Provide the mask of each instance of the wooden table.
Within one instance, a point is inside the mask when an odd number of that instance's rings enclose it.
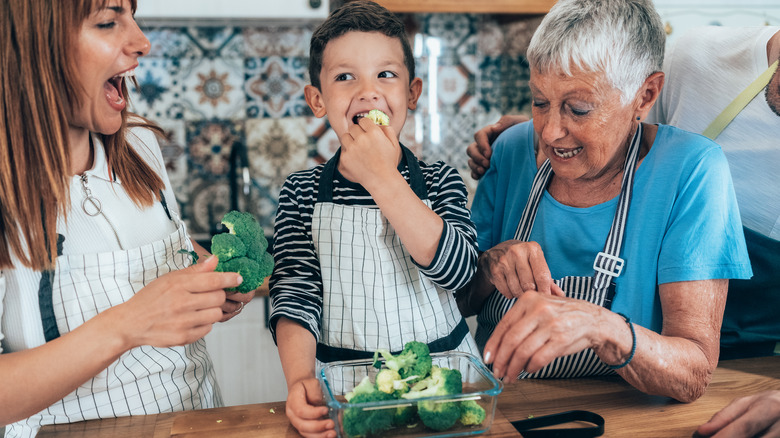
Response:
[[[604,436],[640,438],[690,437],[698,425],[703,423],[735,397],[750,394],[767,389],[780,389],[780,357],[760,358],[723,361],[717,369],[707,393],[694,403],[682,404],[664,397],[652,396],[641,393],[618,378],[593,378],[566,380],[523,380],[508,384],[499,398],[497,416],[489,432],[479,436],[490,437],[520,437],[509,422],[522,419],[570,410],[588,410],[600,414],[606,421]],[[289,424],[284,412],[284,402],[276,402],[194,411],[90,421],[70,424],[45,426],[39,433],[38,438],[55,438],[150,437],[156,438],[257,437],[295,437],[300,436]]]

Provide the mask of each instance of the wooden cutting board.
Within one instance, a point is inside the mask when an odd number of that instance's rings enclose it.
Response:
[[[236,407],[215,409],[204,411],[185,412],[177,414],[173,420],[169,437],[174,438],[210,438],[214,436],[236,438],[267,436],[268,437],[300,437],[297,431],[290,425],[282,407],[272,410],[259,410],[255,407],[251,408]],[[519,437],[520,435],[502,413],[497,411],[492,425],[489,431],[479,436],[488,437]]]

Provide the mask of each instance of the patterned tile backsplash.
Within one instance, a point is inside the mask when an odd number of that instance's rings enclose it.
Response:
[[[315,118],[305,102],[303,90],[308,81],[308,44],[316,23],[304,23],[299,26],[283,26],[260,23],[256,26],[196,27],[147,27],[143,29],[153,45],[148,56],[142,58],[136,71],[138,86],[131,90],[132,110],[160,124],[167,133],[162,146],[171,181],[191,233],[197,239],[206,239],[231,205],[229,176],[231,148],[237,142],[247,146],[251,179],[250,193],[238,196],[239,207],[255,214],[271,236],[279,191],[288,173],[322,163],[331,157],[340,144],[326,120]],[[466,14],[403,14],[415,54],[417,75],[423,79],[424,89],[417,109],[410,114],[400,140],[426,162],[442,160],[459,170],[472,195],[476,185],[469,175],[465,150],[477,129],[495,121],[504,113],[530,113],[529,73],[524,54],[532,34],[542,17]]]

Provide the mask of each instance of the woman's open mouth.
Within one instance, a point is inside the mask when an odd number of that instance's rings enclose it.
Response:
[[[105,96],[110,106],[116,110],[121,111],[125,108],[126,102],[122,94],[122,85],[126,77],[134,75],[134,70],[130,70],[115,76],[106,81],[104,85]]]
[[[577,155],[582,151],[583,147],[580,147],[573,149],[553,148],[553,152],[557,157],[565,159],[571,158]]]

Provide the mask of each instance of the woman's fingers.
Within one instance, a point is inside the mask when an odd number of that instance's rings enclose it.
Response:
[[[735,399],[728,405],[712,417],[709,421],[698,428],[697,433],[701,436],[727,437],[732,436],[749,436],[780,437],[780,391],[770,390],[753,395]]]
[[[551,274],[540,246],[534,242],[506,241],[488,250],[489,261],[488,261],[490,280],[499,292],[509,299],[521,296],[523,292],[536,290],[545,293],[554,294],[553,289],[554,283],[551,278]],[[556,292],[562,293],[558,288]]]
[[[247,293],[236,292],[227,294],[225,302],[221,305],[222,315],[220,322],[227,321],[241,313],[246,305],[252,300],[255,295],[255,291],[251,291]]]
[[[535,372],[552,362],[555,358],[575,353],[591,347],[592,329],[594,317],[590,308],[591,304],[563,297],[558,297],[543,293],[528,291],[522,295],[497,325],[485,348],[485,363],[493,363],[493,371],[496,376],[514,378],[522,371]]]

